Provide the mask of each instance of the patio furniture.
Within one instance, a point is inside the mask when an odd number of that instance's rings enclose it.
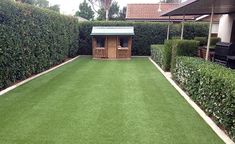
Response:
[[[235,44],[229,43],[220,42],[216,44],[215,53],[214,60],[215,62],[223,65],[229,67],[233,67],[234,63],[235,51]]]
[[[235,69],[235,56],[227,56],[228,61],[227,66],[230,68]]]

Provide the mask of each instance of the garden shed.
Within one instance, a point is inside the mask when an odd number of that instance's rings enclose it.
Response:
[[[98,58],[117,59],[130,59],[131,57],[132,37],[134,34],[134,27],[112,27],[108,26],[110,27],[93,27],[91,32],[92,40],[93,58]]]

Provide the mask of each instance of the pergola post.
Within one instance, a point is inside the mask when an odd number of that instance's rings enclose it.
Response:
[[[183,18],[181,30],[181,40],[183,40],[184,32],[184,24],[185,20],[185,16],[184,14]]]
[[[209,51],[211,38],[212,26],[213,22],[214,10],[214,5],[212,2],[211,15],[209,29],[209,31],[207,45],[206,56],[206,60],[210,59],[209,58]]]
[[[169,18],[167,33],[167,40],[169,40],[170,30],[170,15]]]

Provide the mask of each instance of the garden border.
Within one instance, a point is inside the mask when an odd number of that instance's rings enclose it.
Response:
[[[75,60],[81,56],[77,56],[67,61],[64,61],[66,62],[60,64],[45,71],[35,75],[24,80],[20,82],[5,89],[4,90],[0,91],[0,96],[1,96],[14,89],[17,88],[17,87],[22,85],[36,78],[41,76],[54,70],[62,66]]]
[[[202,118],[212,129],[226,144],[235,144],[221,129],[217,126],[211,118],[207,116],[203,110],[186,94],[171,78],[171,74],[170,76],[169,72],[164,72],[151,58],[150,56],[149,59],[154,65],[170,83],[180,94],[191,106]]]

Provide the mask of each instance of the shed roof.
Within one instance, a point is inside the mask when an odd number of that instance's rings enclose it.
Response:
[[[93,27],[92,30],[91,35],[134,35],[134,27],[129,27],[131,26],[125,27],[113,27],[108,26],[104,27]]]

